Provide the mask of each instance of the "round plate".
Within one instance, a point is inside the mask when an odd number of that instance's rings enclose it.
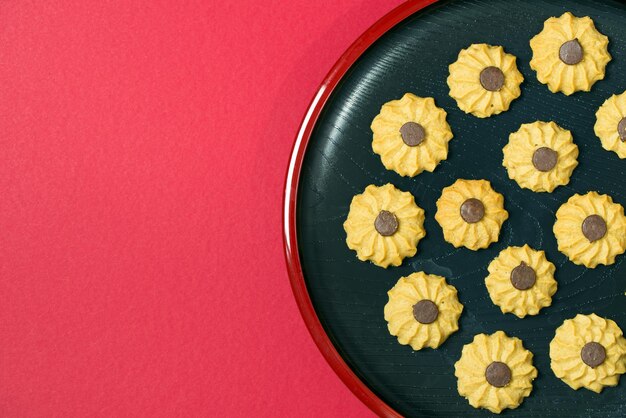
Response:
[[[626,161],[603,149],[594,134],[595,112],[605,99],[626,89],[626,52],[626,6],[616,1],[465,0],[436,2],[414,1],[402,5],[369,29],[341,58],[318,92],[306,116],[296,142],[287,181],[285,199],[285,245],[293,290],[307,325],[326,359],[349,387],[379,415],[432,417],[489,416],[490,412],[473,409],[457,392],[453,365],[459,359],[462,346],[470,342],[475,334],[502,330],[521,339],[535,355],[534,363],[539,372],[532,393],[517,410],[506,411],[510,417],[605,417],[626,416],[624,383],[598,394],[582,389],[576,392],[554,376],[550,368],[549,343],[557,326],[578,313],[594,313],[613,319],[626,330],[626,264],[622,255],[614,265],[588,269],[572,264],[558,250],[552,231],[556,209],[573,194],[594,190],[611,195],[618,202],[626,206]],[[385,269],[360,261],[346,245],[343,226],[352,197],[370,184],[382,185],[388,182],[413,194],[426,213],[426,238],[419,243],[417,255],[404,261],[400,267]],[[448,158],[433,172],[406,179],[384,168],[378,155],[372,153],[370,123],[384,102],[401,97],[405,92],[434,97],[438,106],[445,108],[454,134]],[[552,94],[529,67],[531,56],[529,39],[541,30],[545,19],[567,12],[593,18],[599,30],[609,37],[612,60],[608,65],[606,78],[595,85],[590,93]],[[389,335],[383,315],[388,291],[400,277],[420,270],[445,276],[459,291],[460,301],[465,305],[459,328],[439,349],[414,352]],[[461,112],[447,92],[448,66],[463,48],[480,41],[499,46],[518,57],[518,67],[525,77],[521,95],[506,113],[482,120]],[[549,194],[523,190],[510,180],[502,164],[502,148],[521,123],[552,120],[572,132],[580,151],[579,162],[570,183]],[[557,268],[556,278],[560,284],[552,305],[536,316],[520,319],[510,314],[504,315],[491,302],[484,284],[488,264],[505,246],[527,244],[544,251]],[[510,217],[505,223],[498,242],[483,250],[456,249],[444,241],[441,229],[434,219],[435,203],[444,188],[459,178],[491,180],[494,189],[503,194]]]

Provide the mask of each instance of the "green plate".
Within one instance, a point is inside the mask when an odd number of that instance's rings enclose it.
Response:
[[[596,109],[611,95],[626,90],[626,5],[615,1],[561,1],[461,0],[439,2],[409,16],[382,35],[349,67],[321,109],[304,152],[300,143],[301,170],[292,174],[298,182],[297,193],[287,211],[293,211],[302,276],[291,280],[303,280],[313,307],[326,335],[320,337],[312,327],[315,340],[329,338],[338,354],[362,383],[387,405],[402,415],[424,417],[487,417],[492,413],[474,409],[457,393],[453,364],[459,359],[462,346],[472,341],[474,334],[502,331],[522,339],[525,346],[534,353],[539,374],[530,397],[517,409],[503,412],[507,417],[626,417],[626,382],[597,394],[584,389],[574,391],[552,374],[548,345],[560,323],[578,313],[594,313],[614,320],[626,330],[626,256],[620,256],[614,265],[589,269],[572,264],[558,249],[552,230],[557,208],[573,194],[594,191],[611,195],[616,202],[626,205],[626,161],[603,149],[593,130]],[[383,269],[359,260],[346,246],[343,226],[353,196],[362,192],[368,184],[382,185],[389,182],[413,195],[426,213],[426,238],[419,243],[417,255],[404,261],[400,267]],[[448,158],[433,172],[406,179],[384,168],[378,155],[372,153],[370,123],[384,102],[401,97],[405,92],[434,97],[438,106],[445,108],[454,134]],[[598,29],[610,38],[609,51],[614,59],[608,64],[606,78],[593,86],[591,93],[551,94],[528,65],[531,58],[530,38],[542,30],[544,19],[567,12],[592,17]],[[460,321],[460,331],[452,335],[439,349],[414,352],[389,335],[383,315],[388,291],[401,276],[421,271],[445,276],[457,289],[465,309]],[[509,111],[483,120],[461,112],[447,90],[448,65],[455,61],[460,50],[476,42],[502,46],[518,58],[518,67],[525,77],[521,97],[513,102]],[[581,154],[570,183],[548,194],[523,190],[509,178],[502,164],[502,148],[521,124],[537,120],[554,121],[572,132]],[[537,316],[520,319],[510,314],[505,315],[491,302],[484,284],[488,263],[506,246],[526,244],[544,251],[557,268],[556,276],[559,286],[551,307],[543,309]],[[495,190],[503,194],[510,217],[505,223],[498,242],[483,250],[456,249],[444,241],[441,229],[433,217],[442,188],[460,178],[490,180]]]

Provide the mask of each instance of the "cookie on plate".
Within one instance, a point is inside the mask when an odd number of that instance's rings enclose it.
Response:
[[[536,315],[543,308],[551,305],[553,296],[557,289],[557,283],[554,277],[555,265],[546,259],[545,251],[537,251],[526,245],[520,247],[509,247],[503,250],[488,266],[489,275],[484,279],[492,302],[499,307],[503,313],[512,313],[521,318],[527,315]]]
[[[502,46],[493,46],[484,44],[472,44],[466,49],[461,50],[456,61],[449,66],[449,75],[447,79],[447,83],[450,89],[450,96],[455,99],[459,108],[465,112],[480,118],[485,118],[508,110],[511,102],[520,96],[521,92],[520,85],[524,79],[522,75],[517,68],[515,56],[504,52]]]
[[[590,192],[584,195],[575,194],[556,211],[556,221],[553,227],[553,231],[556,237],[559,251],[565,254],[574,264],[581,264],[594,269],[598,264],[609,265],[614,263],[616,256],[623,253],[626,248],[626,218],[623,207],[618,203],[614,203],[611,197],[607,195],[601,195],[596,192]]]
[[[424,211],[416,205],[413,195],[408,192],[402,192],[389,183],[380,187],[373,185],[367,186],[364,192],[353,197],[347,218],[343,225],[347,235],[346,241],[349,248],[357,252],[357,257],[363,261],[369,260],[378,266],[386,268],[390,265],[397,266],[401,264],[403,259],[416,254],[418,241],[426,235],[423,225],[424,219]]]
[[[503,223],[508,217],[508,213],[504,208],[504,197],[500,194],[493,190],[489,181],[485,180],[470,180],[458,179],[455,183],[443,189],[441,197],[437,201],[437,210],[435,218],[443,230],[444,239],[456,247],[463,246],[472,250],[476,250],[487,247],[498,240],[501,227]]]
[[[465,397],[474,408],[484,408],[494,413],[499,413],[507,408],[513,409],[518,407],[525,397],[529,396],[532,390],[532,382],[537,376],[537,369],[532,365],[533,354],[524,348],[521,340],[514,337],[509,337],[501,330],[491,335],[481,334],[475,336],[473,342],[463,347],[461,358],[455,363],[455,375],[458,380],[458,391],[461,396]]]
[[[622,159],[626,158],[626,91],[618,95],[613,95],[604,102],[596,112],[596,122],[594,126],[595,133],[600,139],[603,148],[609,151],[613,151]]]
[[[547,85],[551,92],[561,92],[566,95],[570,95],[577,91],[589,91],[595,82],[604,78],[606,65],[611,59],[608,49],[608,38],[596,29],[593,20],[589,17],[580,18],[573,16],[569,11],[558,17],[552,17],[546,20],[542,31],[531,39],[530,44],[533,54],[530,64],[531,68],[536,71],[538,80],[542,83]]]
[[[560,127],[554,122],[545,122],[537,121],[532,123],[522,124],[518,131],[510,134],[508,143],[503,149],[503,165],[507,170],[509,178],[516,181],[520,187],[529,189],[538,192],[551,192],[558,186],[568,184],[572,173],[577,165],[578,148],[574,142],[570,131]]]
[[[576,390],[583,387],[600,394],[605,386],[617,386],[620,377],[626,370],[626,341],[620,328],[614,321],[600,317],[595,314],[587,315],[578,314],[575,318],[567,320],[557,329],[554,337],[550,344],[551,367],[556,376],[572,388]]]
[[[372,148],[375,153],[380,155],[382,163],[388,170],[392,170],[403,176],[414,176],[424,171],[432,172],[441,161],[446,159],[448,154],[448,142],[452,139],[453,135],[446,119],[447,113],[442,109],[436,106],[433,98],[423,98],[407,92],[401,99],[385,103],[371,125],[373,136]]]
[[[456,288],[448,284],[444,277],[417,272],[405,277],[400,278],[392,289],[388,291],[389,300],[384,309],[384,316],[388,324],[388,329],[391,335],[396,336],[400,344],[409,345],[415,350],[419,350],[425,347],[437,348],[453,333],[458,330],[458,321],[464,307],[458,300]]]

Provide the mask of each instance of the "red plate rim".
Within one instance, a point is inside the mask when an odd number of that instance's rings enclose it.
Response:
[[[287,268],[293,293],[304,321],[315,343],[330,366],[351,391],[374,412],[381,417],[402,417],[399,413],[383,401],[360,380],[339,354],[327,335],[318,318],[308,293],[301,266],[297,244],[296,211],[297,191],[303,159],[312,131],[325,104],[339,82],[364,51],[391,28],[412,14],[433,3],[438,0],[409,0],[394,9],[379,20],[363,33],[343,54],[324,79],[307,110],[295,140],[287,172],[283,202],[283,237]]]

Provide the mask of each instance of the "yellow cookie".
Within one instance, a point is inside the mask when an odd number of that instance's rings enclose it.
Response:
[[[559,127],[555,122],[537,122],[521,125],[520,129],[509,136],[509,142],[503,149],[504,158],[503,165],[507,170],[509,177],[517,182],[520,187],[529,189],[538,192],[551,192],[558,186],[568,184],[573,170],[577,166],[578,148],[574,143],[570,131]]]
[[[455,365],[455,375],[458,380],[458,391],[461,396],[465,397],[474,408],[484,408],[494,413],[499,413],[506,408],[515,409],[520,405],[525,397],[529,396],[532,390],[532,382],[537,376],[537,369],[532,365],[533,354],[524,348],[521,340],[514,337],[508,337],[502,330],[490,335],[480,334],[475,336],[473,342],[464,346],[460,360]]]
[[[606,65],[611,59],[608,49],[608,38],[596,29],[590,17],[575,18],[569,11],[559,17],[551,17],[545,21],[543,30],[531,39],[530,44],[533,54],[530,64],[531,68],[536,71],[538,80],[542,83],[547,84],[551,92],[563,92],[566,96],[578,91],[589,91],[595,82],[604,78]]]
[[[619,381],[620,375],[626,372],[626,341],[620,328],[614,321],[602,318],[595,314],[587,315],[578,314],[575,318],[567,320],[556,330],[555,336],[550,344],[551,367],[555,375],[575,390],[584,387],[599,394],[607,386],[616,386]]]
[[[472,44],[466,49],[461,50],[456,61],[449,66],[449,75],[447,79],[447,83],[450,89],[450,96],[455,99],[460,109],[477,117],[484,118],[500,113],[509,109],[510,103],[521,94],[520,85],[524,79],[516,65],[516,57],[505,52],[501,46],[493,46],[485,44]]]
[[[527,315],[535,315],[543,308],[551,305],[553,296],[557,289],[557,283],[554,278],[555,266],[546,257],[544,251],[537,251],[525,244],[523,247],[509,247],[503,250],[488,266],[489,274],[485,280],[486,286],[493,303],[501,308],[503,313],[512,313],[521,318]]]
[[[423,227],[424,217],[424,211],[416,205],[414,198],[409,192],[403,192],[397,189],[391,183],[380,187],[373,185],[367,186],[364,192],[353,197],[348,216],[343,225],[347,235],[346,241],[349,248],[357,252],[357,257],[363,261],[369,260],[381,267],[386,268],[390,265],[399,266],[404,258],[416,255],[418,241],[426,235]]]
[[[442,109],[436,106],[433,98],[421,98],[407,92],[401,99],[388,102],[383,105],[380,112],[374,119],[371,125],[373,136],[372,148],[374,152],[380,156],[384,165],[388,170],[392,170],[403,176],[414,176],[424,171],[432,172],[439,163],[447,158],[448,150],[448,142],[454,137],[446,120],[447,113]]]
[[[508,217],[508,213],[504,208],[504,199],[502,195],[494,191],[488,180],[469,180],[459,179],[453,184],[443,189],[441,197],[437,201],[437,211],[435,218],[442,228],[445,240],[456,247],[464,246],[472,250],[488,247],[492,242],[497,242],[502,224]]]
[[[390,334],[397,337],[400,344],[409,345],[415,350],[419,350],[425,347],[437,348],[453,333],[458,330],[458,321],[464,306],[458,301],[456,288],[446,283],[445,277],[417,272],[406,277],[402,277],[392,289],[388,291],[389,300],[384,309],[384,315]]]
[[[618,95],[614,95],[607,99],[596,112],[596,122],[594,128],[595,134],[600,138],[603,149],[615,152],[621,159],[626,158],[626,91]]]
[[[617,255],[622,254],[626,248],[626,218],[623,207],[619,203],[614,203],[611,197],[607,195],[600,195],[595,192],[590,192],[584,195],[575,194],[556,211],[556,221],[553,227],[553,231],[556,237],[559,251],[565,254],[574,264],[582,264],[593,269],[599,264],[608,265],[613,264]]]

